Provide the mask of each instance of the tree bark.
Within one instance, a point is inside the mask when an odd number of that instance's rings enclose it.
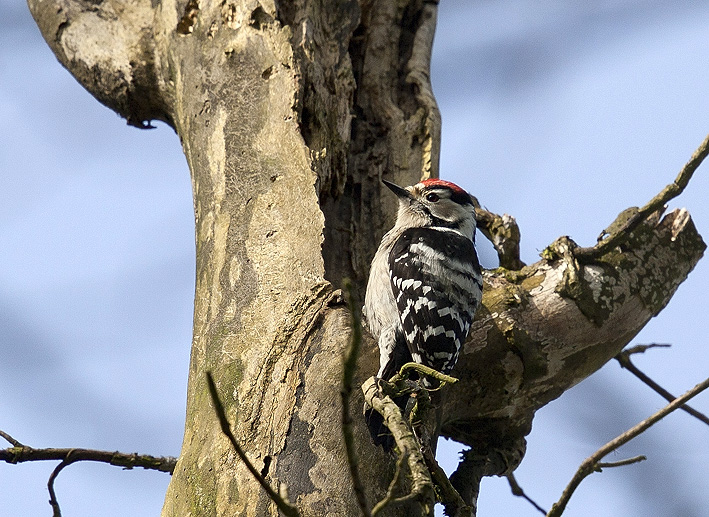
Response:
[[[340,397],[342,356],[350,335],[350,318],[337,289],[348,276],[362,295],[369,263],[383,232],[393,223],[395,200],[381,189],[381,177],[406,185],[437,174],[440,119],[429,81],[429,65],[437,5],[422,0],[360,1],[189,0],[135,1],[28,0],[33,16],[58,59],[96,98],[140,128],[162,119],[179,134],[192,176],[195,212],[197,268],[193,338],[183,448],[165,500],[163,515],[277,515],[276,509],[222,436],[206,384],[206,371],[212,372],[235,434],[253,463],[274,487],[284,489],[303,515],[359,515],[342,444]],[[705,246],[685,211],[674,211],[661,220],[658,212],[646,220],[623,244],[589,263],[576,260],[572,241],[562,238],[547,249],[540,262],[517,271],[502,269],[486,272],[483,304],[454,375],[462,380],[445,394],[442,434],[474,447],[477,475],[494,475],[513,470],[521,460],[534,412],[610,360],[666,303],[702,255]],[[371,444],[362,418],[352,414],[366,498],[371,506],[384,496],[397,460]],[[358,384],[377,371],[377,349],[367,338],[358,366]],[[390,510],[389,515],[414,515],[421,510],[413,503]]]

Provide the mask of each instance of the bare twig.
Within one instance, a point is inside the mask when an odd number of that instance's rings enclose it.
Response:
[[[619,363],[622,368],[626,369],[659,394],[668,401],[673,401],[676,397],[659,385],[633,364],[630,358],[632,354],[645,352],[648,349],[658,347],[668,347],[671,345],[665,344],[650,344],[648,345],[638,345],[621,351],[615,358]],[[709,417],[700,412],[688,405],[684,405],[680,409],[695,417],[709,426]]]
[[[61,517],[61,512],[54,488],[54,483],[57,476],[65,467],[78,460],[72,457],[73,450],[70,450],[62,462],[60,462],[50,475],[47,485],[50,498],[49,503],[53,511],[53,517]]]
[[[521,486],[518,483],[513,473],[508,473],[506,477],[510,486],[511,491],[513,495],[524,498],[527,501],[537,510],[542,514],[546,515],[548,511],[545,510],[527,495],[525,493]]]
[[[341,391],[342,415],[342,429],[347,459],[352,479],[354,492],[362,515],[368,517],[372,515],[368,508],[362,482],[359,473],[359,461],[356,453],[350,413],[350,398],[352,393],[357,362],[362,340],[362,329],[359,311],[359,304],[355,302],[351,283],[348,279],[343,282],[351,317],[351,333],[350,346],[345,352],[343,363],[343,383]]]
[[[24,445],[7,433],[1,430],[0,431],[0,437],[4,438],[7,441],[12,445],[16,447],[24,447]]]
[[[389,382],[395,384],[406,378],[409,371],[415,371],[421,375],[423,375],[439,381],[442,383],[448,383],[453,384],[459,381],[458,379],[442,373],[434,369],[419,363],[411,362],[403,364],[398,373],[391,378]]]
[[[425,513],[432,509],[434,504],[434,495],[433,484],[418,442],[410,426],[405,420],[398,405],[388,396],[381,396],[378,384],[386,385],[391,383],[370,377],[362,386],[365,402],[375,410],[381,414],[394,439],[401,454],[407,456],[407,462],[411,475],[411,490],[409,494],[398,498],[391,499],[387,502],[388,506],[401,504],[411,501],[418,501],[423,508]]]
[[[471,517],[473,514],[473,508],[465,502],[461,496],[451,483],[447,475],[437,462],[433,453],[429,447],[424,447],[423,452],[428,468],[431,473],[432,479],[438,488],[440,501],[444,506],[444,512],[447,517]]]
[[[633,457],[622,460],[611,462],[598,462],[596,465],[597,469],[596,471],[600,472],[602,468],[610,468],[630,465],[632,464],[641,462],[647,460],[646,456],[642,455],[637,456]]]
[[[586,261],[596,259],[620,244],[627,238],[628,234],[651,214],[664,207],[665,204],[682,193],[686,187],[693,174],[709,153],[709,135],[708,135],[679,173],[675,180],[666,187],[643,207],[639,209],[618,228],[605,238],[592,247],[584,248],[576,248],[575,257],[582,261]]]
[[[105,463],[129,469],[136,467],[141,467],[148,470],[155,470],[169,473],[173,472],[177,459],[173,457],[156,457],[148,455],[128,454],[115,451],[108,451],[74,448],[49,448],[37,449],[24,445],[4,449],[0,449],[0,460],[12,464],[33,461],[40,461],[55,460],[64,461],[70,453],[74,461],[93,461]]]
[[[709,378],[685,393],[660,410],[609,442],[600,448],[583,462],[563,492],[558,502],[554,504],[546,517],[557,517],[562,514],[574,491],[585,478],[598,469],[600,460],[608,454],[637,436],[670,413],[680,408],[690,399],[709,387]],[[627,460],[633,462],[640,460],[634,457],[635,461]]]
[[[401,454],[398,458],[394,475],[388,487],[385,497],[374,506],[371,513],[372,517],[376,516],[394,500],[394,492],[399,481],[403,468],[403,466],[408,457],[408,454]]]
[[[65,448],[52,448],[36,449],[22,444],[4,431],[0,431],[0,435],[14,446],[13,447],[0,450],[0,460],[13,464],[32,461],[61,460],[50,476],[47,485],[50,497],[49,503],[52,507],[54,517],[61,517],[61,512],[54,488],[54,482],[59,473],[67,466],[78,461],[93,461],[105,463],[129,469],[140,467],[150,470],[173,473],[177,459],[173,457],[156,457],[148,455],[143,455],[87,449]]]
[[[649,349],[658,348],[670,348],[672,344],[662,343],[652,343],[650,344],[642,344],[631,347],[626,348],[620,353],[629,356],[634,354],[643,353]]]
[[[244,463],[250,472],[277,506],[281,513],[288,517],[299,517],[299,512],[296,507],[286,500],[272,488],[261,474],[253,465],[249,460],[233,434],[230,427],[224,408],[217,391],[216,385],[210,371],[206,373],[209,390],[220,424],[222,432],[226,435],[235,451],[239,457]]]

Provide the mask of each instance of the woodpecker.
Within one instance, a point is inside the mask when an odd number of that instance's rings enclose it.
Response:
[[[414,361],[446,374],[450,373],[457,361],[460,349],[467,336],[482,295],[482,276],[474,244],[476,220],[472,196],[454,183],[437,179],[427,179],[415,185],[404,188],[387,181],[383,182],[398,198],[399,203],[396,224],[384,236],[372,262],[363,312],[372,335],[377,339],[380,352],[380,365],[378,377],[388,380],[407,362]]]

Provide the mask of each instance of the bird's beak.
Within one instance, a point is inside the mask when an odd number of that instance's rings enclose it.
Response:
[[[409,200],[413,199],[412,194],[407,190],[393,183],[386,180],[381,180],[399,199],[404,200]]]

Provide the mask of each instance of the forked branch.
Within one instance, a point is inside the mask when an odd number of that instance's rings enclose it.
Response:
[[[139,467],[150,470],[155,470],[172,474],[176,465],[177,459],[173,457],[157,457],[149,455],[130,454],[113,451],[107,451],[78,448],[47,448],[37,449],[23,444],[7,433],[0,429],[0,436],[14,446],[0,450],[0,460],[13,464],[32,461],[60,460],[59,464],[50,475],[48,482],[48,489],[50,496],[50,504],[53,509],[53,516],[58,517],[62,515],[54,489],[54,482],[59,473],[67,466],[73,463],[81,461],[92,461],[106,463],[128,469]]]
[[[405,420],[399,407],[389,396],[383,396],[374,377],[370,377],[362,386],[365,402],[375,410],[381,414],[396,443],[400,456],[405,457],[411,476],[411,489],[409,493],[400,497],[390,497],[389,495],[374,508],[372,515],[378,513],[386,507],[398,505],[412,501],[418,501],[426,513],[432,510],[435,501],[433,483],[422,453],[420,444],[410,426]],[[380,379],[379,383],[387,382]]]
[[[641,461],[645,457],[636,457],[621,462],[607,463],[602,463],[601,459],[640,434],[673,411],[680,408],[689,400],[709,387],[709,378],[708,378],[651,416],[609,442],[595,452],[582,463],[574,476],[563,492],[561,498],[552,507],[546,517],[558,517],[562,514],[575,490],[586,477],[604,467],[620,466]]]

